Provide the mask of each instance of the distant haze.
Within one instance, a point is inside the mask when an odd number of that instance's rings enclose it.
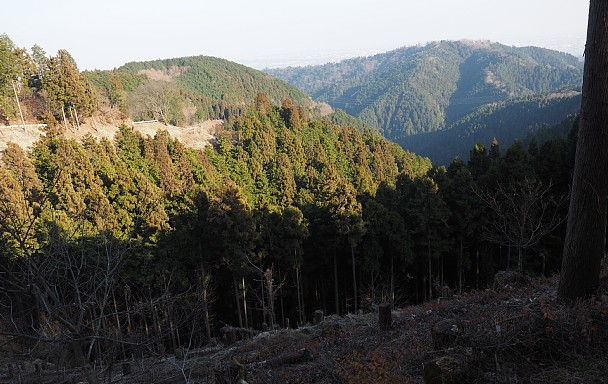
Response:
[[[111,69],[127,62],[197,55],[216,56],[258,68],[317,64],[387,51],[400,47],[440,40],[477,39],[490,40],[517,46],[534,45],[558,50],[581,56],[584,48],[589,0],[351,0],[314,0],[300,1],[258,0],[228,0],[216,1],[174,0],[170,2],[157,0],[112,0],[88,2],[74,0],[6,1],[2,7],[4,16],[0,32],[8,34],[17,46],[27,48],[37,43],[51,56],[59,49],[67,49],[77,61],[80,69]]]

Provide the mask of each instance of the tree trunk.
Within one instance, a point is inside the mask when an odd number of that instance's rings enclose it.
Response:
[[[373,305],[376,301],[375,282],[375,277],[373,271],[371,274],[371,304]]]
[[[279,292],[278,293],[280,298],[281,316],[280,321],[278,324],[282,327],[284,327],[285,322],[284,309],[284,303],[282,289],[282,284],[279,288]],[[280,275],[281,275],[280,271],[279,274]]]
[[[245,282],[244,277],[242,278],[243,294],[243,307],[244,313],[245,327],[248,328],[249,328],[248,321],[248,316],[247,297],[246,285]]]
[[[161,328],[159,320],[157,314],[156,310],[154,307],[151,294],[150,292],[150,297],[149,304],[153,320],[153,325],[156,333],[159,352],[164,355],[164,342]]]
[[[338,316],[340,313],[339,292],[338,276],[337,263],[337,258],[335,250],[335,245],[334,247],[333,253],[334,269],[334,276],[335,298],[335,312]]]
[[[275,293],[275,289],[273,283],[273,274],[274,276],[273,269],[268,268],[264,274],[264,277],[266,285],[266,289],[268,300],[267,298],[268,306],[268,313],[270,330],[273,331],[274,329],[274,324],[276,323],[275,316],[274,301]]]
[[[239,328],[243,328],[243,321],[241,312],[240,297],[239,299],[238,284],[236,278],[233,278],[233,283],[235,291],[235,297],[237,309],[239,324]]]
[[[176,330],[173,321],[173,314],[172,301],[169,299],[168,301],[166,297],[163,299],[164,313],[169,325],[170,339],[173,352],[177,349],[178,344],[178,340],[176,336]]]
[[[600,263],[605,251],[607,210],[606,199],[608,192],[608,114],[608,52],[608,2],[601,0],[591,0],[590,3],[583,79],[582,98],[577,145],[566,234],[564,245],[562,269],[558,293],[561,298],[577,298],[595,294],[599,286]]]
[[[204,283],[203,288],[202,295],[203,293],[203,314],[206,334],[207,340],[211,339],[210,319],[209,312],[208,292],[208,288],[206,283]]]
[[[125,300],[125,304],[127,320],[127,335],[131,337],[132,330],[132,326],[130,310],[129,299],[129,295],[130,289],[126,289],[129,287],[125,286],[124,292]],[[146,334],[147,332],[147,327],[146,329]]]
[[[303,309],[302,302],[302,296],[300,278],[300,271],[299,266],[296,266],[296,279],[298,306],[298,325],[304,323]]]
[[[390,273],[391,274],[390,279],[390,300],[391,308],[394,307],[395,303],[395,299],[394,278],[394,258],[392,254],[391,253]]]
[[[260,269],[261,294],[262,311],[263,317],[263,324],[264,324],[268,325],[267,318],[268,311],[266,305],[265,285],[264,274]]]
[[[420,286],[419,279],[419,275],[418,264],[416,264],[415,271],[415,283],[416,299],[416,303],[420,303],[419,286]],[[423,292],[424,290],[424,284],[423,286]]]
[[[443,254],[441,254],[440,259],[440,287],[443,288],[444,284],[444,259]]]
[[[351,245],[352,270],[353,278],[353,283],[354,303],[354,313],[357,314],[358,312],[358,302],[356,274],[355,255],[354,250],[354,246]]]
[[[432,300],[433,299],[432,288],[432,272],[431,255],[431,251],[430,236],[427,240],[428,250],[428,300]]]
[[[115,335],[117,339],[122,340],[122,327],[119,315],[118,308],[115,295],[114,288],[111,289],[111,294],[113,303],[116,326]],[[121,345],[122,360],[126,359],[126,353],[125,346],[122,342]]]
[[[519,247],[518,248],[518,271],[519,273],[523,273],[523,250],[521,246]]]
[[[464,240],[460,239],[460,251],[458,257],[457,263],[458,283],[458,294],[462,296],[463,275],[463,241]]]
[[[77,336],[75,336],[76,339],[72,341],[72,348],[74,356],[75,361],[74,362],[77,367],[81,368],[85,377],[90,384],[100,384],[100,381],[96,373],[85,359],[82,349],[82,344]]]
[[[199,255],[201,261],[200,268],[199,284],[199,288],[201,292],[203,303],[203,317],[205,329],[207,340],[211,339],[210,319],[209,312],[209,297],[208,292],[209,280],[207,279],[204,262],[203,261],[203,247],[201,242],[199,241],[198,245],[198,249]]]
[[[199,285],[200,293],[202,297],[202,302],[203,318],[207,340],[211,339],[210,320],[209,313],[208,290],[208,286],[207,279],[205,271],[204,263],[201,262],[200,266],[199,277]]]
[[[480,272],[479,263],[479,251],[477,248],[476,253],[476,283],[477,289],[479,286],[479,276]]]

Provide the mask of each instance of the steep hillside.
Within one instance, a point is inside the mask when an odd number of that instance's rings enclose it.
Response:
[[[421,305],[394,309],[391,314],[392,325],[388,330],[380,329],[379,314],[371,312],[361,315],[327,316],[317,324],[307,324],[296,329],[283,329],[273,332],[261,332],[228,327],[223,328],[223,336],[201,347],[188,346],[162,358],[152,357],[121,361],[122,370],[115,369],[113,378],[118,382],[179,384],[184,382],[183,376],[196,383],[395,383],[535,383],[539,384],[572,383],[603,383],[608,371],[605,355],[608,351],[608,324],[605,319],[608,308],[606,299],[585,300],[570,306],[556,298],[557,275],[550,278],[523,278],[518,281],[503,281],[492,289],[459,296],[451,296]],[[0,355],[3,366],[18,366],[20,376],[27,382],[36,382],[42,377],[47,382],[54,382],[60,378],[81,379],[80,369],[67,369],[60,373],[56,369],[37,370],[40,360]],[[497,281],[509,275],[502,271]],[[605,279],[602,284],[607,289]]]
[[[495,137],[503,148],[510,146],[516,139],[523,140],[537,132],[541,128],[558,124],[568,115],[576,115],[579,110],[581,101],[580,94],[566,94],[559,97],[548,98],[542,97],[532,97],[484,105],[452,124],[449,129],[409,136],[398,141],[404,148],[432,159],[434,163],[447,165],[456,155],[465,160],[469,158],[469,151],[475,144],[480,143],[489,146]]]
[[[317,100],[326,102],[349,113],[376,127],[389,139],[401,141],[407,136],[446,129],[482,105],[528,96],[567,91],[579,91],[582,80],[582,64],[575,56],[536,47],[516,48],[490,42],[443,41],[420,46],[403,48],[370,57],[359,58],[320,66],[267,70],[272,74],[297,86]]]
[[[111,107],[118,107],[127,112],[135,119],[157,119],[177,125],[191,125],[206,119],[226,119],[231,116],[242,114],[247,106],[252,104],[256,95],[261,92],[265,93],[273,104],[280,104],[288,97],[298,106],[309,107],[313,103],[306,94],[292,85],[256,70],[227,60],[204,56],[191,57],[128,63],[113,71],[101,71],[85,72],[85,76],[97,88],[101,104]]]
[[[119,68],[118,71],[134,74],[143,74],[152,79],[157,79],[170,82],[174,81],[177,86],[194,94],[214,100],[225,100],[227,104],[242,105],[251,105],[256,95],[260,92],[266,93],[275,104],[279,104],[287,97],[291,98],[297,104],[304,105],[309,102],[309,97],[297,88],[257,70],[223,59],[206,56],[189,57],[145,62],[136,62],[128,63]]]

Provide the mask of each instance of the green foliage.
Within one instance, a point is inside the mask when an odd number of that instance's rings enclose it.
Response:
[[[79,73],[74,60],[68,52],[64,50],[59,50],[57,56],[50,58],[44,71],[42,87],[46,94],[52,113],[58,118],[62,116],[62,109],[67,113],[71,108],[75,108],[82,116],[90,116],[96,108],[96,99],[94,96],[93,90],[87,80]]]
[[[13,89],[13,82],[19,79],[20,75],[18,58],[16,54],[15,46],[7,35],[5,34],[0,35],[0,120],[7,120],[17,117],[17,106],[15,105]]]
[[[144,62],[135,62],[126,64],[119,68],[118,71],[134,74],[139,74],[143,71],[157,71],[171,76],[180,88],[211,100],[223,100],[230,105],[236,105],[240,104],[251,105],[259,92],[264,92],[273,103],[277,104],[287,97],[296,100],[298,104],[305,104],[307,98],[302,92],[260,72],[236,63],[217,58],[205,56],[190,57]]]
[[[154,118],[176,125],[192,124],[208,119],[225,119],[245,113],[246,106],[255,104],[262,113],[269,111],[272,104],[277,105],[287,98],[294,101],[296,107],[308,107],[310,103],[309,97],[294,87],[261,72],[226,60],[203,56],[130,63],[112,71],[88,71],[83,74],[96,88],[102,103],[110,107],[119,106],[121,110],[135,119]],[[264,100],[255,101],[259,94],[264,95]],[[165,100],[163,108],[159,106],[159,98]],[[171,116],[166,115],[168,106],[172,108]]]
[[[224,322],[236,322],[235,297],[248,303],[250,324],[261,325],[265,313],[247,293],[255,292],[261,298],[258,269],[275,271],[278,282],[295,281],[282,286],[280,294],[284,301],[285,316],[300,318],[297,310],[319,308],[340,313],[388,299],[401,306],[435,296],[433,285],[472,286],[489,281],[496,269],[510,267],[507,251],[482,238],[482,229],[489,214],[472,190],[482,187],[489,190],[526,176],[556,183],[555,194],[567,188],[572,146],[564,139],[543,141],[535,147],[519,143],[507,148],[498,140],[474,146],[469,163],[456,158],[448,168],[432,166],[430,161],[405,150],[372,131],[301,116],[295,105],[272,106],[261,95],[256,106],[226,122],[214,146],[198,152],[187,148],[164,131],[145,138],[129,126],[121,126],[113,141],[85,137],[79,144],[56,131],[34,144],[30,156],[12,144],[5,152],[0,167],[0,226],[0,258],[51,256],[57,243],[71,251],[80,249],[92,258],[102,244],[129,243],[128,251],[117,270],[121,283],[140,292],[138,298],[162,297],[167,287],[186,291],[201,286],[201,274],[213,277],[217,287],[216,317]],[[541,241],[523,257],[524,269],[541,273],[558,269],[559,236]],[[541,250],[546,262],[543,270],[538,261]]]
[[[514,48],[497,44],[442,41],[421,46],[404,48],[370,57],[346,60],[339,63],[320,66],[269,70],[272,74],[286,80],[307,92],[315,99],[327,102],[379,129],[389,139],[398,140],[413,134],[445,129],[481,105],[505,100],[509,98],[568,90],[579,91],[582,78],[582,64],[573,56],[539,48]]]

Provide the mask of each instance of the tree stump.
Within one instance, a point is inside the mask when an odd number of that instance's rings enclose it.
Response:
[[[316,310],[314,313],[314,321],[313,321],[315,325],[316,325],[322,322],[323,320],[323,311],[321,310]]]
[[[448,286],[443,286],[441,290],[441,298],[446,299],[450,298],[452,297],[452,293],[450,287]]]
[[[379,331],[384,331],[388,330],[392,328],[392,308],[390,303],[383,303],[378,306],[379,311],[378,316]]]
[[[466,339],[465,328],[465,324],[459,320],[453,319],[446,319],[436,322],[431,328],[431,332],[434,350],[441,350],[451,348],[458,344],[462,345]]]
[[[510,289],[514,286],[520,283],[525,282],[525,276],[517,271],[499,271],[495,274],[492,289],[497,292]]]
[[[425,384],[455,384],[462,383],[462,379],[466,366],[465,362],[460,356],[442,356],[424,364],[424,372],[423,376]]]
[[[185,352],[183,348],[181,347],[179,347],[175,349],[175,358],[178,360],[183,360],[185,356]]]
[[[127,362],[123,362],[122,365],[122,374],[125,376],[129,375],[131,372],[131,367],[130,363]]]
[[[236,332],[226,332],[224,336],[225,338],[225,344],[227,345],[231,345],[235,343],[237,338],[236,336]]]

